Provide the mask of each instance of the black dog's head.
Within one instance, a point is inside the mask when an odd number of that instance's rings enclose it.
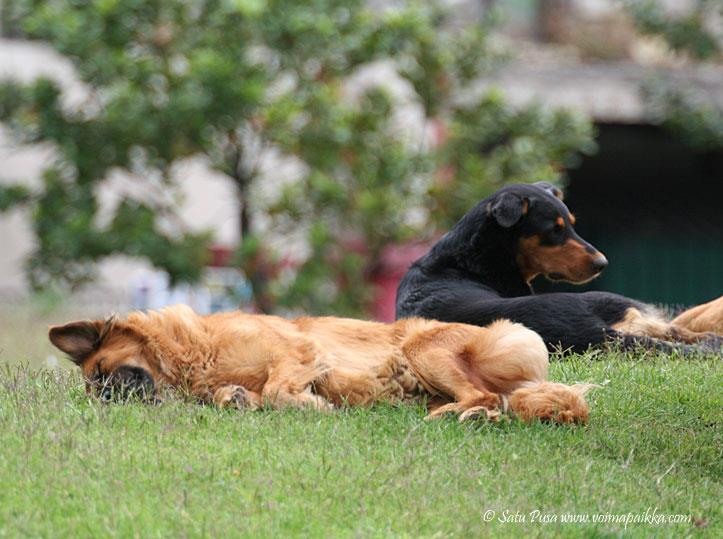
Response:
[[[500,190],[488,200],[485,208],[488,216],[497,226],[513,233],[516,252],[516,261],[524,280],[528,283],[541,273],[551,280],[561,280],[579,284],[587,282],[596,277],[609,264],[604,255],[578,235],[574,230],[575,218],[562,201],[562,192],[547,181],[528,185],[511,185]]]

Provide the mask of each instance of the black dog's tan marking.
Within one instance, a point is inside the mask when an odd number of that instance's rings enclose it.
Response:
[[[642,346],[669,351],[675,348],[689,349],[665,341],[689,343],[703,341],[711,349],[719,352],[721,340],[710,334],[696,332],[672,325],[649,306],[623,296],[603,292],[534,294],[529,282],[541,274],[552,280],[584,283],[594,279],[607,265],[606,257],[574,231],[575,218],[563,202],[560,190],[545,182],[531,185],[513,185],[503,188],[477,205],[424,256],[415,262],[400,283],[397,295],[397,318],[418,316],[446,321],[485,325],[502,317],[519,322],[540,333],[550,348],[581,351],[614,338],[626,346]]]

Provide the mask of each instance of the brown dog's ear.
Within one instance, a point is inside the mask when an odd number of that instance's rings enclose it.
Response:
[[[519,196],[511,193],[503,193],[490,205],[488,211],[492,215],[499,225],[505,228],[510,228],[515,224],[527,213],[528,207],[528,201]]]
[[[81,363],[96,349],[99,344],[101,332],[104,324],[102,321],[76,321],[60,326],[54,326],[49,329],[49,338],[53,345],[70,356],[71,359],[77,364]]]
[[[532,184],[544,190],[550,194],[561,200],[564,200],[564,196],[563,191],[559,188],[548,182],[544,181],[540,181]]]

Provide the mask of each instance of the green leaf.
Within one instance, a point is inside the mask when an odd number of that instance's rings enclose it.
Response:
[[[11,186],[0,185],[0,212],[4,212],[15,207],[29,203],[32,199],[32,193],[28,188],[22,185],[9,185]]]

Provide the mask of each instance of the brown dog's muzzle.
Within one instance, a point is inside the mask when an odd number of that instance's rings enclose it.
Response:
[[[139,367],[123,366],[115,370],[109,375],[100,378],[89,383],[88,387],[103,401],[113,401],[115,400],[124,401],[135,398],[145,401],[150,401],[154,399],[155,391],[155,385],[152,376],[144,369]]]

